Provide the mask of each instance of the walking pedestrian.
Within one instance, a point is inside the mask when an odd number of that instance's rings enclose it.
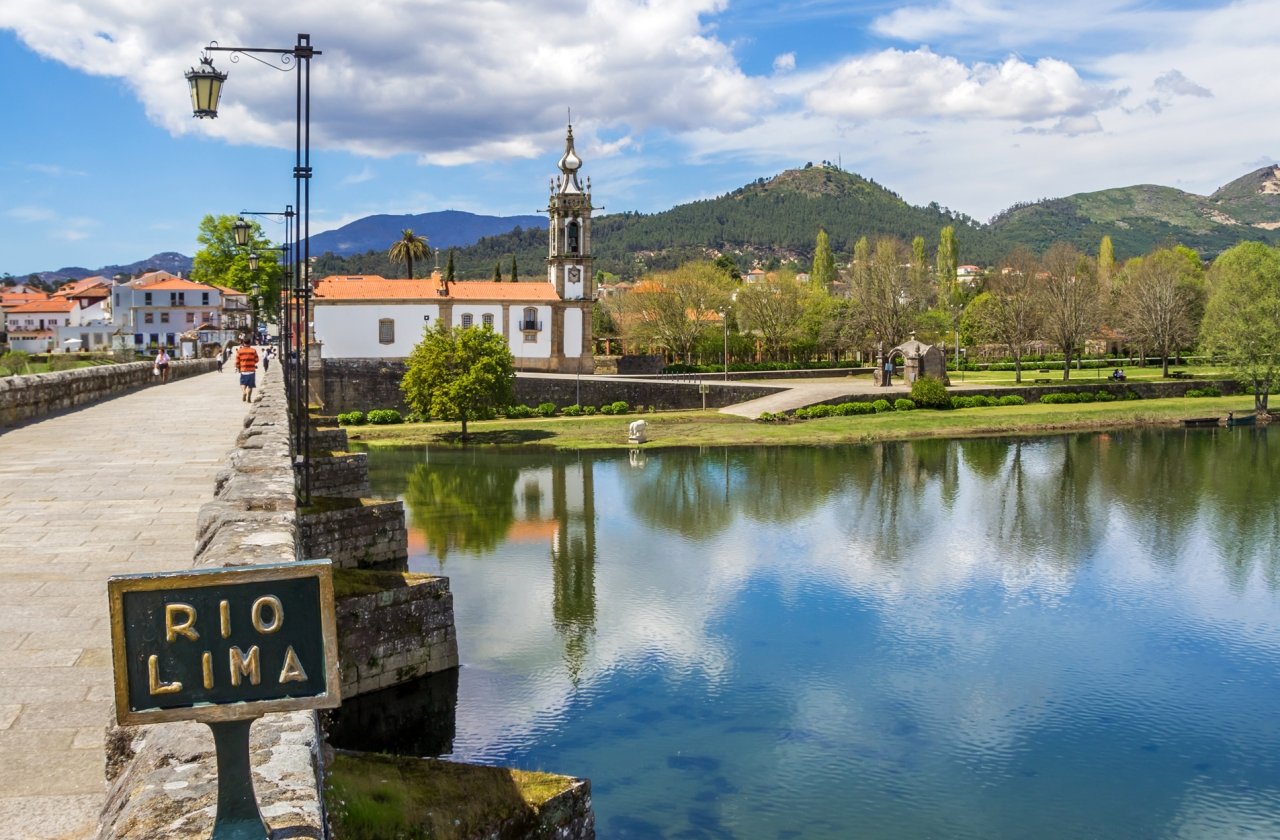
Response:
[[[256,370],[259,359],[258,353],[250,343],[249,335],[245,335],[241,340],[241,344],[236,352],[235,361],[236,370],[240,373],[240,382],[242,389],[242,398],[246,403],[251,401],[253,391],[256,386]]]
[[[262,364],[264,375],[268,372],[272,352],[270,347],[267,347],[264,351],[262,358]]]
[[[160,383],[167,382],[169,374],[170,359],[164,347],[160,347],[154,362],[155,371],[158,375]]]

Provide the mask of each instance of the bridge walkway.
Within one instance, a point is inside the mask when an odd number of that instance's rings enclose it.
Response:
[[[112,682],[106,580],[111,574],[174,570],[191,566],[198,509],[212,498],[216,473],[221,469],[248,412],[230,364],[222,373],[209,373],[154,386],[0,433],[0,840],[76,840],[94,836],[106,791],[104,733],[112,711]]]

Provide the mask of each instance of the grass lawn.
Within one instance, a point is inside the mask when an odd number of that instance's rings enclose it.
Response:
[[[710,411],[681,411],[646,414],[648,441],[642,448],[777,445],[827,445],[919,438],[1053,433],[1151,425],[1177,425],[1187,417],[1225,416],[1228,411],[1246,412],[1253,409],[1252,395],[1213,398],[1177,398],[1061,405],[1038,404],[943,411],[923,410],[767,424]],[[469,423],[470,445],[537,446],[565,449],[636,448],[627,442],[628,425],[638,415],[596,417],[482,421]],[[397,425],[346,427],[351,440],[367,446],[434,445],[461,445],[459,423],[426,423]]]
[[[1108,382],[1114,368],[1071,370],[1070,379],[1063,382],[1061,369],[1051,369],[1046,372],[1039,371],[1039,365],[1034,363],[1024,367],[1022,373],[1022,385],[1033,385],[1037,379],[1048,379],[1050,384],[1084,384]],[[1015,385],[1015,371],[983,371],[961,371],[949,373],[953,384],[1008,386]],[[1231,378],[1230,372],[1224,368],[1201,366],[1192,367],[1170,365],[1170,372],[1187,372],[1190,378],[1200,380],[1211,380]],[[1161,366],[1157,363],[1146,367],[1119,366],[1124,370],[1128,382],[1173,381],[1163,379]]]

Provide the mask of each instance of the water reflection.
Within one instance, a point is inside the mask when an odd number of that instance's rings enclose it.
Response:
[[[1280,597],[1277,587],[1280,469],[1265,429],[1154,432],[805,449],[646,451],[642,460],[625,453],[372,453],[380,495],[405,495],[421,548],[411,560],[418,570],[436,571],[449,559],[463,663],[454,753],[459,757],[562,769],[592,777],[602,836],[846,837],[849,824],[877,837],[1173,837],[1213,825],[1216,836],[1280,833],[1280,733],[1269,721],[1273,695],[1280,690]],[[490,468],[501,473],[496,538],[462,538],[441,524],[425,530],[409,482],[446,487],[432,472],[480,479]]]

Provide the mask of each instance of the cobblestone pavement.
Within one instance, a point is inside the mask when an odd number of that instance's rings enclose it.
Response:
[[[224,371],[175,380],[0,433],[0,840],[75,840],[93,836],[105,794],[103,734],[112,712],[112,683],[106,580],[111,574],[182,569],[192,561],[197,510],[212,497],[214,478],[234,444],[246,413],[236,375],[229,364]]]

